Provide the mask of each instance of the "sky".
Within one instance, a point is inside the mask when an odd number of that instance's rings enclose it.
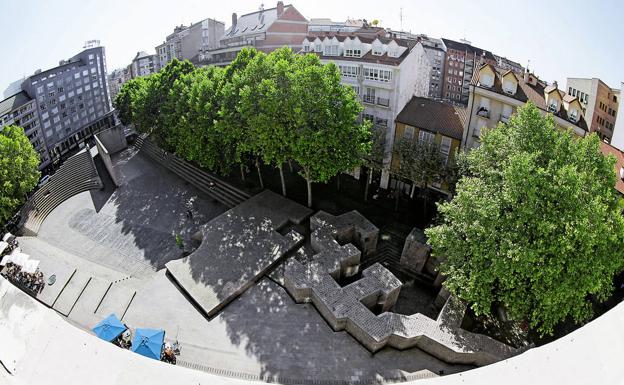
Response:
[[[292,4],[308,19],[321,17],[339,21],[349,18],[379,19],[383,27],[457,40],[465,38],[475,46],[509,58],[529,67],[539,78],[549,82],[556,81],[563,89],[567,77],[599,77],[611,87],[620,88],[624,78],[624,0],[549,0],[525,0],[517,2],[505,2],[498,0],[292,0]],[[58,65],[59,60],[68,58],[81,51],[85,41],[98,38],[106,49],[108,71],[128,65],[139,50],[152,53],[176,25],[196,22],[209,17],[225,22],[226,28],[230,26],[232,11],[240,15],[258,10],[263,1],[237,0],[220,1],[204,0],[0,0],[0,32],[4,39],[0,69],[0,96],[8,84],[31,74],[37,69],[47,69]],[[264,0],[265,8],[274,7],[277,1]]]

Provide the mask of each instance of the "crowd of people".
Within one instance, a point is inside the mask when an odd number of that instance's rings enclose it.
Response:
[[[2,250],[0,253],[0,260],[2,263],[0,266],[0,274],[10,281],[35,295],[41,293],[45,286],[44,275],[37,267],[34,271],[26,271],[23,266],[10,259],[14,254],[20,254],[20,250],[18,241],[16,237],[10,233],[5,233],[2,238]]]

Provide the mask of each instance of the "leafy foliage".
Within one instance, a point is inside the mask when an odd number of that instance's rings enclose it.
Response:
[[[579,139],[570,132],[556,129],[552,116],[544,117],[534,105],[528,103],[509,122],[483,133],[481,146],[469,153],[467,174],[458,182],[456,195],[452,201],[440,204],[441,224],[426,231],[435,256],[445,256],[440,269],[447,277],[446,286],[460,297],[470,302],[477,313],[489,313],[494,305],[503,305],[512,318],[528,320],[532,328],[543,334],[550,334],[558,323],[568,318],[580,323],[592,315],[590,299],[604,300],[613,289],[613,276],[624,269],[624,224],[615,190],[614,158],[601,155],[598,136]]]
[[[26,196],[37,184],[40,175],[38,168],[40,161],[38,154],[32,146],[21,127],[12,125],[1,128],[0,134],[0,221],[3,222],[11,218],[14,212],[20,205],[24,203]]]
[[[352,89],[341,84],[339,71],[334,64],[322,65],[316,55],[296,55],[286,46],[267,55],[250,48],[244,48],[226,69],[210,68],[193,69],[191,64],[174,60],[158,73],[128,82],[123,86],[116,100],[116,106],[124,123],[132,122],[140,132],[150,133],[160,146],[213,171],[228,173],[234,164],[244,164],[250,158],[276,166],[280,170],[284,195],[285,187],[282,169],[284,163],[293,160],[300,164],[309,187],[312,182],[325,182],[338,173],[352,169],[361,163],[370,149],[370,124],[358,122],[362,107]],[[311,206],[311,187],[309,189],[309,203]]]

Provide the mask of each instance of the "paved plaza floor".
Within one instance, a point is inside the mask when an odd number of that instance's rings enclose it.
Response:
[[[182,347],[179,364],[218,373],[234,372],[274,380],[329,380],[368,381],[403,378],[406,374],[426,369],[436,373],[442,371],[446,374],[467,370],[468,366],[447,364],[416,348],[400,351],[388,347],[373,355],[347,333],[333,331],[312,305],[295,303],[282,287],[268,276],[261,277],[211,318],[206,317],[166,273],[165,264],[182,260],[182,252],[175,243],[174,233],[183,237],[187,251],[192,252],[197,247],[190,237],[213,219],[226,212],[227,208],[211,199],[140,154],[129,149],[112,158],[123,183],[120,188],[80,194],[65,202],[52,212],[43,224],[38,238],[21,238],[32,258],[46,260],[46,265],[63,264],[72,266],[77,271],[70,281],[72,291],[58,296],[55,309],[77,326],[88,329],[108,312],[116,311],[130,327],[165,328],[167,340],[178,340]]]

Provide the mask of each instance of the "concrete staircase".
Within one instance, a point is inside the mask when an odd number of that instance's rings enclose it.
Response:
[[[166,152],[149,140],[145,135],[137,137],[135,143],[135,147],[186,181],[190,183],[214,199],[231,208],[250,198],[250,195],[239,189],[234,187],[210,174],[196,167],[176,156]]]
[[[20,225],[23,235],[36,235],[41,225],[45,219],[56,207],[69,198],[79,193],[93,189],[101,189],[103,185],[95,167],[91,154],[87,151],[83,150],[65,161],[54,175],[39,190],[35,192],[21,210],[22,219]]]
[[[136,290],[126,281],[134,279],[127,277],[115,281],[111,281],[92,276],[82,270],[75,270],[51,305],[53,309],[70,320],[86,327],[91,327],[110,314],[114,313],[122,320],[136,294]]]

